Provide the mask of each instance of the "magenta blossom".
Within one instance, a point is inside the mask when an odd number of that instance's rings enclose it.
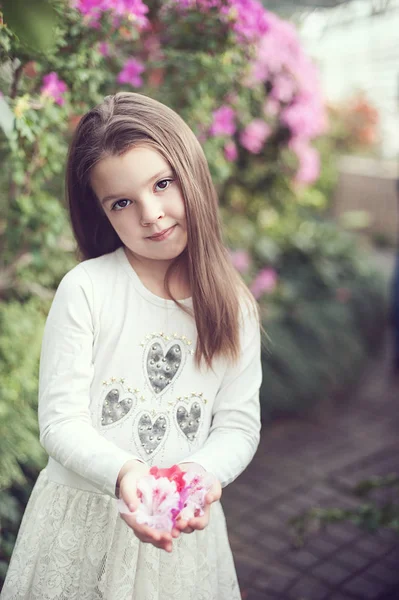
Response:
[[[233,22],[233,30],[237,35],[238,41],[243,43],[247,42],[251,43],[255,41],[265,34],[269,29],[269,14],[265,9],[261,3],[256,0],[229,0],[227,3],[228,6],[222,8],[221,13],[226,15],[227,19]]]
[[[109,44],[106,42],[100,42],[98,45],[98,50],[101,55],[105,57],[109,56],[110,54]]]
[[[224,155],[226,159],[230,162],[233,162],[237,160],[238,154],[237,147],[234,141],[230,140],[225,144],[224,149]]]
[[[222,20],[236,35],[237,41],[243,44],[251,44],[268,31],[269,25],[269,14],[258,0],[170,0],[163,6],[163,11],[167,11],[170,8],[175,8],[183,13],[193,10],[203,13],[207,13],[215,9],[219,10],[220,16]]]
[[[251,285],[250,289],[255,298],[258,299],[264,294],[273,292],[277,284],[277,275],[276,271],[272,268],[263,268],[257,275]]]
[[[286,73],[281,73],[275,77],[273,81],[273,85],[271,93],[271,98],[278,101],[282,103],[287,103],[291,101],[295,94],[297,87],[296,83],[292,76]]]
[[[234,251],[230,251],[230,256],[233,266],[241,273],[246,273],[251,265],[251,258],[249,254],[246,250],[236,250]]]
[[[119,83],[123,83],[131,85],[133,87],[142,87],[143,81],[140,75],[145,69],[144,65],[136,59],[132,58],[126,61],[122,70],[117,76],[117,80]]]
[[[270,98],[268,98],[264,103],[263,107],[263,111],[266,117],[270,117],[274,118],[275,117],[279,114],[280,108],[280,104],[277,100]]]
[[[236,132],[235,117],[235,113],[234,109],[226,105],[220,106],[220,108],[213,112],[213,121],[209,131],[211,135],[215,136],[222,135],[232,135]]]
[[[297,172],[295,176],[295,182],[299,184],[310,184],[316,181],[320,174],[320,157],[318,151],[314,148],[305,143],[302,143],[298,141],[290,142],[290,147],[296,154],[298,158],[299,164]]]
[[[314,101],[310,94],[301,94],[291,105],[284,109],[281,115],[282,122],[287,125],[291,132],[293,138],[308,139],[312,139],[324,132],[326,128],[326,119],[323,106]]]
[[[117,17],[127,17],[137,24],[139,29],[145,28],[148,24],[148,20],[145,16],[149,9],[141,0],[75,0],[74,7],[80,12],[89,19],[90,25],[96,27],[101,16],[104,12],[109,12]]]
[[[244,129],[240,135],[240,142],[243,147],[253,154],[259,154],[263,147],[265,142],[271,134],[271,127],[264,121],[260,119],[255,119]]]
[[[41,93],[46,96],[52,97],[56,104],[62,106],[65,102],[63,95],[67,92],[68,88],[65,82],[59,78],[57,72],[51,72],[43,77],[43,84],[41,88]]]

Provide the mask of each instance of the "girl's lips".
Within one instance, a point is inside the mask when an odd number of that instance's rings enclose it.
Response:
[[[167,239],[172,232],[176,226],[176,223],[175,225],[165,230],[159,234],[156,234],[147,238],[148,239],[152,241],[161,241]]]

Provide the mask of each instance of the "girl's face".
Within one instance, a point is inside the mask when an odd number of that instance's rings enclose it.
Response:
[[[140,262],[153,261],[171,261],[182,253],[187,244],[187,235],[184,200],[179,184],[168,162],[156,150],[144,145],[133,148],[118,156],[108,156],[99,161],[93,168],[90,176],[91,185],[107,217],[123,243]]]

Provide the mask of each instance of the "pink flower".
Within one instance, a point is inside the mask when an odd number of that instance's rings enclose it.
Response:
[[[56,72],[51,72],[43,77],[43,84],[40,91],[43,95],[48,96],[54,99],[55,103],[61,106],[66,102],[63,96],[64,93],[67,92],[68,88],[65,82],[59,78]]]
[[[250,289],[256,299],[258,299],[265,293],[271,293],[275,288],[277,284],[277,274],[275,270],[271,268],[263,268],[257,275],[255,279],[251,284]]]
[[[324,132],[326,128],[326,119],[323,105],[315,103],[311,95],[302,94],[295,99],[295,102],[283,110],[281,117],[282,122],[286,124],[289,128],[293,138],[312,139]]]
[[[235,142],[231,140],[230,140],[225,144],[224,149],[224,155],[226,159],[227,160],[231,162],[237,161],[236,160],[238,156],[237,148]]]
[[[212,124],[210,128],[210,134],[214,136],[223,135],[233,135],[236,130],[235,121],[234,123],[235,115],[235,111],[230,106],[224,105],[220,107],[220,108],[213,112],[213,120]]]
[[[106,42],[100,42],[98,45],[98,50],[100,54],[105,57],[109,56],[110,54],[109,44]]]
[[[236,250],[234,251],[230,251],[230,255],[233,266],[241,273],[246,273],[250,266],[251,262],[251,258],[249,254],[246,250]]]
[[[296,91],[296,83],[292,77],[286,73],[279,73],[274,79],[272,85],[271,98],[283,103],[287,103],[291,101]]]
[[[310,184],[317,180],[320,174],[320,156],[316,149],[313,148],[307,144],[300,141],[294,141],[289,144],[290,148],[295,152],[298,158],[299,164],[297,172],[295,176],[295,182],[301,184]]]
[[[265,101],[263,108],[263,111],[266,117],[267,116],[271,117],[275,117],[278,115],[280,108],[280,104],[277,100],[270,98]]]
[[[117,77],[117,81],[120,83],[124,83],[129,84],[133,87],[138,87],[142,86],[143,82],[140,76],[145,69],[144,65],[139,61],[133,58],[126,61],[122,70]]]
[[[156,478],[166,477],[170,481],[175,481],[177,491],[180,493],[185,486],[185,472],[181,470],[178,465],[173,465],[172,467],[163,469],[155,466],[151,467],[150,474]]]
[[[245,148],[250,152],[254,154],[258,154],[262,149],[265,142],[271,133],[271,127],[264,121],[260,119],[255,119],[244,129],[240,135],[240,139],[241,145]]]
[[[208,473],[198,465],[192,465],[184,472],[177,464],[168,469],[160,469],[154,466],[150,470],[150,474],[140,479],[137,484],[138,495],[140,500],[139,506],[134,513],[138,523],[145,524],[156,529],[171,531],[179,515],[183,513],[184,518],[190,518],[204,515],[205,499],[206,495],[211,488],[215,480],[214,476]],[[121,498],[117,503],[120,514],[133,514]]]
[[[148,20],[145,16],[149,9],[141,0],[75,0],[74,7],[86,17],[88,18],[91,26],[97,27],[102,14],[109,11],[115,16],[120,17],[128,17],[136,23],[139,29],[145,28],[148,24]]]
[[[174,524],[174,515],[180,513],[180,495],[176,488],[176,483],[165,477],[156,478],[150,475],[140,479],[137,484],[137,488],[140,494],[140,504],[135,514],[137,522],[141,524],[146,524],[156,529],[160,529],[170,531]]]
[[[228,0],[227,7],[223,7],[221,11],[227,18],[233,22],[233,29],[237,35],[238,41],[245,43],[247,42],[252,43],[267,32],[269,28],[269,14],[261,3],[256,0]]]
[[[183,506],[180,515],[185,519],[203,516],[205,504],[205,499],[206,495],[211,488],[214,481],[214,477],[208,473],[204,475],[192,468],[183,475],[187,486],[181,495],[181,498]]]

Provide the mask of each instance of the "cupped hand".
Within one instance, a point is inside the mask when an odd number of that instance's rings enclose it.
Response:
[[[140,501],[137,494],[137,483],[139,479],[149,474],[149,468],[143,463],[133,460],[126,464],[123,468],[118,479],[119,483],[119,496],[125,503],[131,513],[120,513],[121,517],[133,531],[137,538],[144,543],[149,543],[160,549],[171,552],[173,539],[179,537],[180,531],[175,527],[172,532],[162,531],[152,528],[147,525],[138,523],[134,513],[138,507]]]
[[[212,485],[205,498],[204,514],[200,517],[194,517],[187,519],[180,517],[176,522],[176,528],[183,533],[191,533],[196,530],[203,530],[209,524],[211,504],[221,499],[222,491],[220,482],[214,477]],[[179,465],[181,469],[187,471],[192,469],[197,470],[203,474],[204,476],[209,474],[203,468],[195,463],[184,463]]]

